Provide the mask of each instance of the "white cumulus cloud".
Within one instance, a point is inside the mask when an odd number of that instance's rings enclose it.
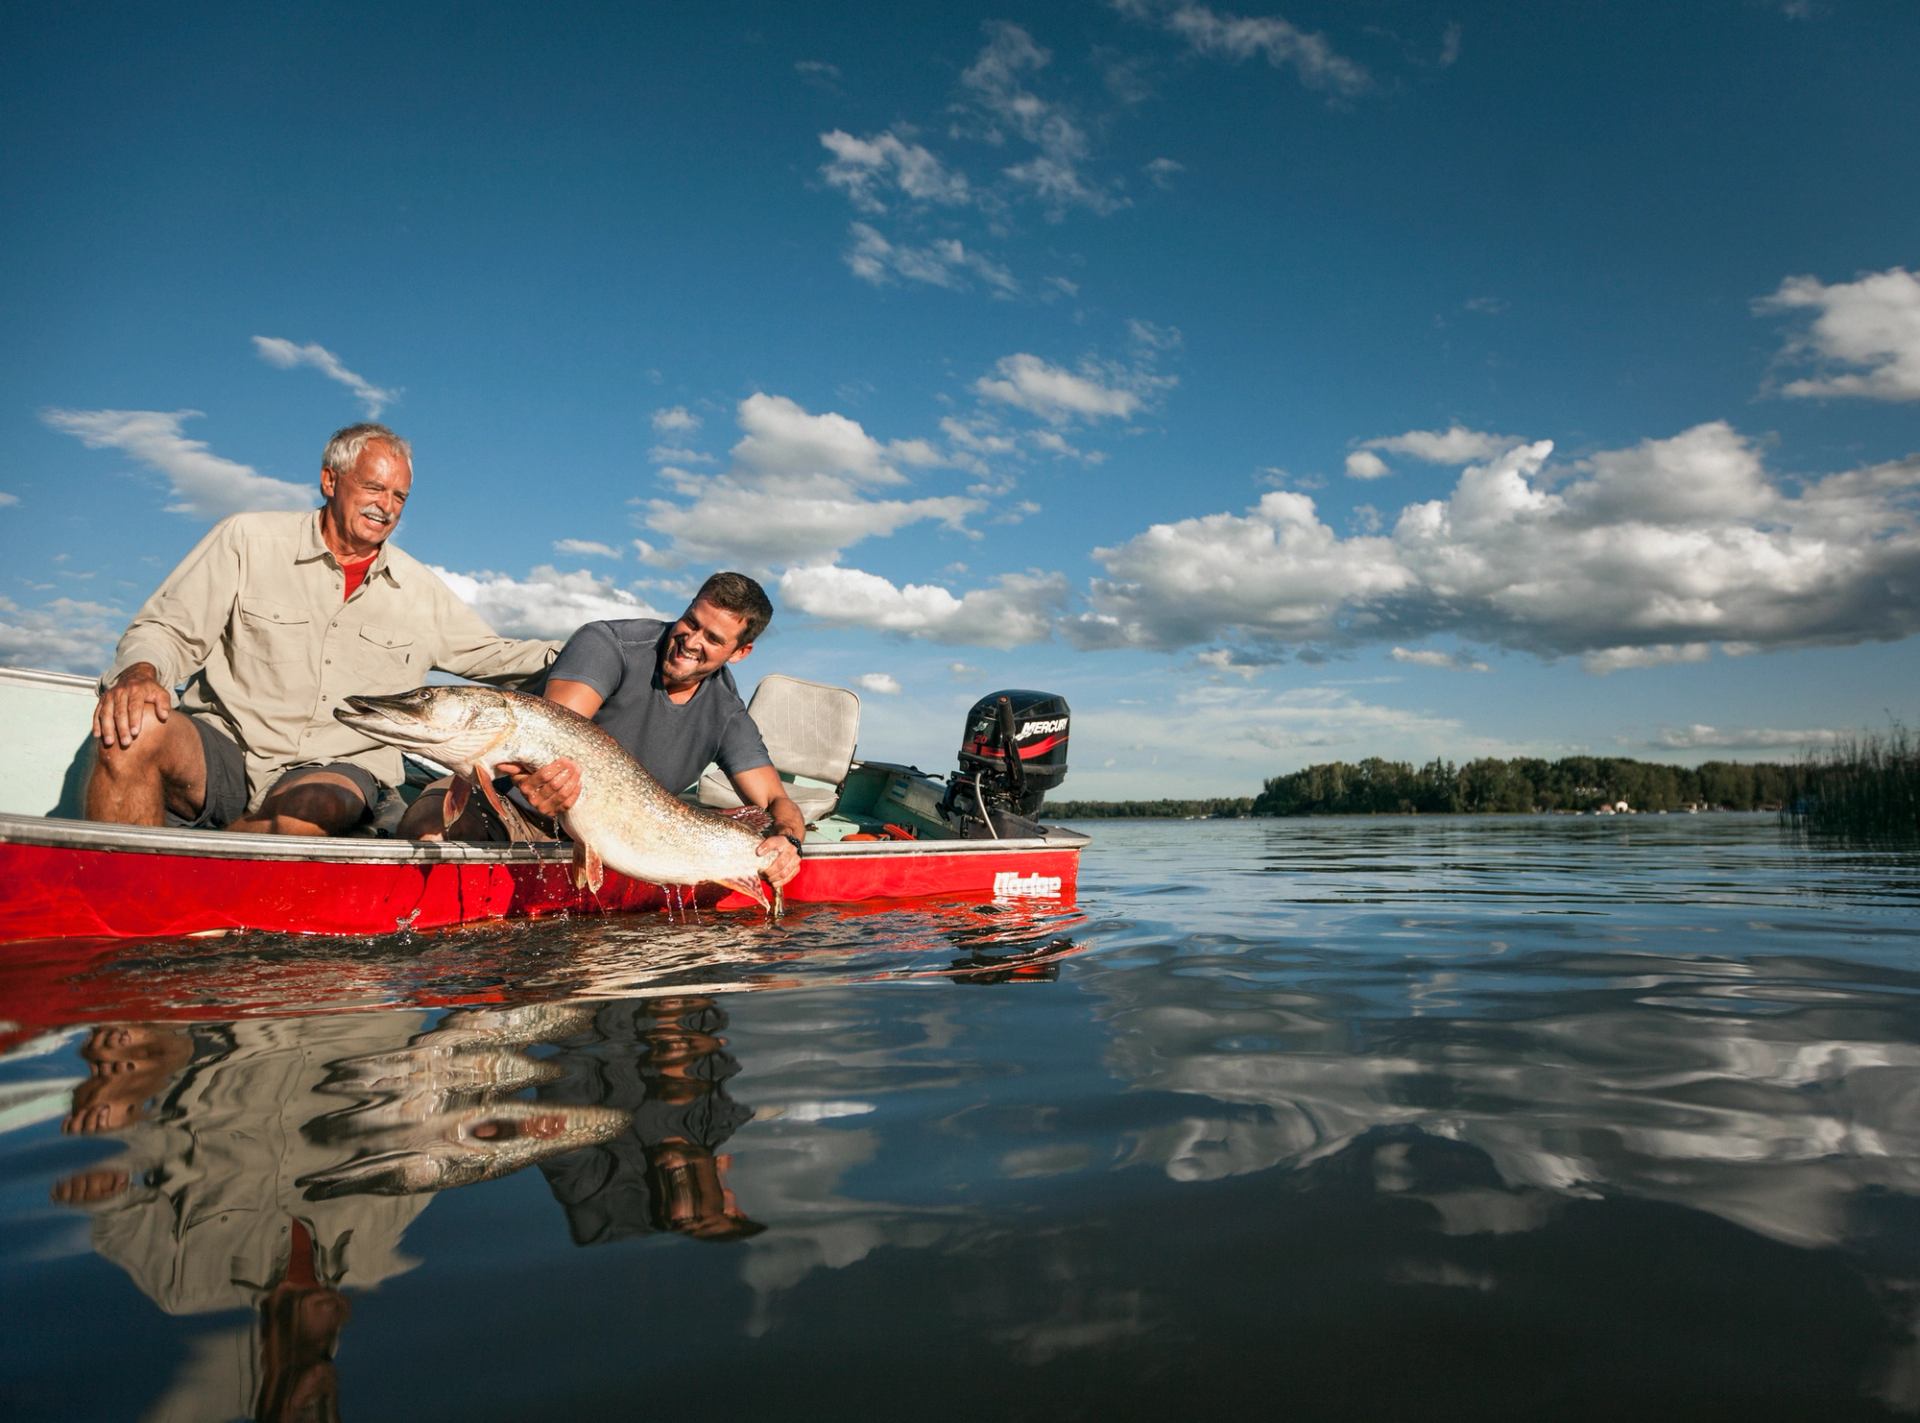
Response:
[[[1308,641],[1331,636],[1345,607],[1406,589],[1414,582],[1386,538],[1341,538],[1317,517],[1313,499],[1295,492],[1272,491],[1244,515],[1213,514],[1152,527],[1122,545],[1093,551],[1111,576],[1093,584],[1089,613],[1072,625],[1072,635],[1085,646],[1122,645],[1173,648],[1214,641],[1226,629],[1240,629],[1256,637]]]
[[[116,609],[99,603],[58,597],[36,608],[25,608],[0,595],[0,662],[10,666],[93,676],[108,668],[127,617]]]
[[[885,673],[867,673],[856,676],[854,680],[856,685],[869,692],[879,695],[894,696],[902,692],[901,684],[892,676]]]
[[[697,431],[701,426],[702,422],[699,416],[691,412],[684,406],[677,405],[656,410],[651,417],[651,423],[654,430],[660,433],[686,434]]]
[[[1384,477],[1391,473],[1389,466],[1377,455],[1368,450],[1360,450],[1349,454],[1345,460],[1345,472],[1351,478],[1359,480],[1372,480]]]
[[[398,399],[399,390],[381,388],[348,369],[334,353],[317,343],[299,344],[280,337],[253,336],[252,340],[259,357],[282,370],[305,366],[317,370],[329,379],[346,387],[361,401],[368,419],[377,419],[384,408]]]
[[[856,222],[850,225],[851,241],[843,256],[853,274],[878,287],[905,280],[958,291],[970,287],[969,276],[978,279],[999,297],[1018,294],[1019,282],[1007,268],[955,239],[943,239],[919,246],[897,245],[867,223]]]
[[[497,632],[509,636],[563,639],[587,621],[642,617],[661,618],[672,617],[610,581],[585,571],[562,572],[545,565],[534,568],[523,581],[495,572],[462,573],[435,566],[433,570],[457,596],[476,610]]]
[[[1522,442],[1516,437],[1472,431],[1456,424],[1443,431],[1410,431],[1400,435],[1375,438],[1361,442],[1359,448],[1363,452],[1382,450],[1405,455],[1430,463],[1450,465],[1461,465],[1493,458]],[[1349,473],[1352,473],[1353,456],[1348,458]]]
[[[910,524],[933,520],[957,532],[986,505],[977,497],[939,494],[918,498],[874,498],[869,489],[897,488],[909,482],[903,470],[933,467],[947,462],[929,442],[917,439],[880,442],[854,420],[836,413],[815,414],[786,398],[757,392],[740,403],[738,416],[743,435],[732,450],[732,466],[716,475],[700,475],[681,469],[663,470],[684,502],[658,498],[647,502],[642,519],[647,528],[672,540],[671,552],[656,551],[650,558],[655,563],[727,563],[762,571],[796,563],[828,562],[861,539],[891,534]]]
[[[1262,57],[1275,69],[1290,69],[1306,87],[1348,97],[1367,91],[1373,82],[1364,67],[1340,54],[1323,35],[1302,31],[1279,16],[1246,16],[1217,12],[1206,5],[1179,3],[1168,6],[1133,0],[1119,7],[1142,18],[1157,16],[1166,29],[1183,39],[1196,54],[1235,63]]]
[[[835,565],[817,565],[786,570],[779,583],[783,603],[830,625],[895,633],[942,643],[1007,648],[1045,641],[1068,596],[1065,579],[1058,575],[1011,574],[1002,576],[995,587],[971,590],[959,596],[934,583],[897,586],[881,576]]]
[[[1603,676],[1617,671],[1708,661],[1713,648],[1707,643],[1661,645],[1630,645],[1599,649],[1583,655],[1582,664],[1589,672]]]
[[[1003,170],[1012,183],[1031,192],[1050,218],[1059,219],[1069,208],[1080,207],[1104,215],[1127,205],[1126,199],[1109,185],[1087,175],[1093,149],[1088,134],[1069,106],[1043,98],[1031,86],[1031,80],[1051,63],[1051,54],[1022,27],[1006,22],[988,23],[989,42],[961,77],[962,90],[977,104],[993,126],[985,136],[998,141],[1007,129],[1034,149],[1030,157]]]
[[[614,546],[598,541],[568,538],[555,541],[553,547],[557,553],[598,557],[619,560],[622,556],[622,551]]]
[[[1395,645],[1389,654],[1395,661],[1411,665],[1450,670],[1464,670],[1478,672],[1490,671],[1488,664],[1457,654],[1448,653],[1437,649],[1410,649]]]
[[[983,398],[1014,406],[1051,421],[1129,418],[1145,403],[1141,390],[1120,384],[1107,384],[1091,373],[1077,374],[1025,352],[1001,358],[996,364],[996,375],[977,379],[973,390]],[[1151,389],[1170,382],[1170,378],[1143,378],[1131,383]]]
[[[1830,729],[1720,728],[1705,724],[1695,723],[1685,727],[1664,729],[1656,739],[1660,746],[1675,750],[1705,750],[1799,752],[1835,745],[1846,738],[1844,734]]]
[[[1789,488],[1767,472],[1756,445],[1719,421],[1551,469],[1552,442],[1521,444],[1463,470],[1449,496],[1403,507],[1385,533],[1338,537],[1303,494],[1276,490],[1243,514],[1216,513],[1153,527],[1119,545],[1094,550],[1109,575],[1091,584],[1085,609],[1066,628],[1081,645],[1179,648],[1227,643],[1276,652],[1378,642],[1405,647],[1441,635],[1553,657],[1578,656],[1596,673],[1801,645],[1899,639],[1920,631],[1920,457],[1849,470]]]
[[[1858,397],[1894,401],[1920,400],[1920,275],[1898,267],[1860,277],[1851,283],[1826,284],[1811,276],[1788,277],[1774,294],[1755,303],[1759,312],[1815,312],[1806,334],[1790,344],[1782,354],[1785,361],[1809,360],[1823,366],[1823,374],[1790,381],[1780,391],[1790,397]]]
[[[873,215],[887,211],[889,194],[896,193],[914,202],[953,206],[969,203],[972,195],[965,175],[949,170],[929,149],[892,131],[863,139],[838,129],[820,136],[820,142],[834,157],[820,171],[828,185],[842,190],[858,210]]]
[[[317,479],[312,485],[295,484],[263,476],[250,467],[214,454],[204,442],[187,437],[181,428],[185,420],[202,416],[200,411],[42,410],[44,424],[80,439],[89,449],[114,448],[167,478],[173,499],[166,511],[209,520],[244,511],[317,508],[319,501]]]
[[[731,452],[737,464],[765,475],[798,477],[827,476],[867,485],[896,485],[906,482],[895,465],[929,463],[926,447],[910,443],[886,445],[867,434],[858,422],[836,413],[813,414],[786,397],[755,393],[741,402],[737,416],[744,435]]]

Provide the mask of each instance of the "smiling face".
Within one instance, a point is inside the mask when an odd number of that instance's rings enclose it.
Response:
[[[742,615],[729,612],[703,599],[697,599],[669,630],[659,672],[664,686],[670,692],[690,690],[701,681],[748,654],[753,644],[739,641],[747,622]]]
[[[401,452],[382,441],[368,442],[349,471],[322,468],[321,489],[326,502],[321,511],[322,536],[336,557],[344,562],[356,562],[371,556],[393,531],[410,491],[412,475],[408,461]]]

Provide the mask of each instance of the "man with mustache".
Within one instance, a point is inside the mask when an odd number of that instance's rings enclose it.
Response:
[[[86,787],[86,815],[96,821],[332,836],[398,818],[401,754],[335,721],[332,710],[347,696],[393,694],[421,685],[432,668],[493,683],[519,683],[552,663],[559,643],[499,637],[428,568],[388,542],[411,490],[410,445],[385,426],[366,422],[337,431],[323,451],[319,511],[239,513],[218,523],[151,596],[130,625],[102,682],[92,728],[98,755]]]

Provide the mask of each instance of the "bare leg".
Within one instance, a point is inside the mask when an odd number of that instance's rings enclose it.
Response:
[[[331,771],[291,772],[275,784],[257,810],[232,822],[226,829],[239,832],[319,836],[344,834],[359,824],[369,807],[358,785],[348,777]]]
[[[128,745],[95,742],[96,759],[85,789],[85,811],[88,819],[115,823],[157,826],[163,824],[166,809],[189,821],[200,814],[206,800],[206,763],[200,737],[190,717],[176,712],[164,722],[150,720]]]

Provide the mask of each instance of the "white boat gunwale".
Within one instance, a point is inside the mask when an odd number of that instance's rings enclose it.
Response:
[[[291,860],[318,863],[420,864],[569,863],[573,856],[571,842],[547,841],[510,845],[384,839],[372,837],[296,837],[168,827],[145,827],[0,813],[0,842],[82,850],[248,860]],[[800,848],[804,859],[848,859],[907,854],[971,854],[1078,848],[1088,843],[1088,835],[1060,827],[1048,827],[1044,836],[994,840],[945,839],[856,841],[810,840]]]

